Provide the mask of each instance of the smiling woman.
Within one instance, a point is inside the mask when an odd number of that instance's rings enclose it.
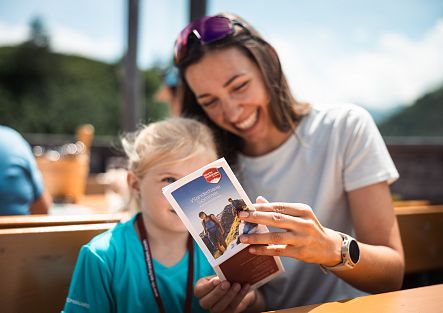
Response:
[[[388,185],[398,178],[398,174],[372,118],[364,109],[351,105],[323,108],[299,102],[292,96],[275,49],[241,17],[230,14],[222,14],[202,18],[190,24],[179,34],[175,49],[175,61],[182,77],[184,91],[183,114],[206,122],[214,131],[220,142],[222,155],[234,165],[246,191],[251,198],[257,198],[256,211],[240,213],[241,220],[271,226],[271,233],[242,235],[240,240],[251,245],[250,254],[281,256],[286,272],[263,287],[255,294],[255,309],[272,310],[359,296],[369,292],[378,292],[400,288],[404,269],[403,252]],[[237,307],[242,301],[237,289],[214,286],[212,279],[202,279],[196,285],[195,292],[203,306],[214,311]],[[321,272],[326,269],[332,274],[326,275]]]

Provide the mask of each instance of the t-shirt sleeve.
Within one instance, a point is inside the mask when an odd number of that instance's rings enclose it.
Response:
[[[111,280],[112,276],[108,263],[87,245],[84,245],[80,251],[72,278],[71,283],[65,305],[62,313],[69,313],[73,312],[77,313],[96,312],[111,312],[114,306],[111,288]]]
[[[399,178],[398,172],[394,164],[381,135],[369,113],[364,109],[356,107],[349,110],[345,120],[345,128],[344,133],[345,145],[343,163],[343,178],[345,191],[350,191],[373,184],[386,181],[390,184]]]

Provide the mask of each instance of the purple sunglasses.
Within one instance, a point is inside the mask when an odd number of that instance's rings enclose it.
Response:
[[[234,34],[234,25],[239,25],[244,27],[240,22],[221,16],[215,15],[217,16],[204,16],[188,24],[180,33],[175,43],[174,52],[174,63],[177,65],[186,57],[188,40],[191,34],[192,34],[199,40],[201,44],[208,44],[227,37]]]

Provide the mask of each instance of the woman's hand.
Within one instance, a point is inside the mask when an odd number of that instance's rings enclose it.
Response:
[[[232,284],[227,281],[222,281],[216,276],[211,276],[209,277],[205,277],[198,280],[194,288],[194,293],[197,298],[199,298],[199,302],[201,307],[214,313],[219,312],[242,312],[256,302],[257,292],[250,289],[250,285],[244,285],[243,287],[237,283]]]
[[[315,215],[312,210],[308,205],[299,203],[269,203],[262,197],[258,197],[255,206],[256,212],[240,212],[240,218],[246,221],[274,227],[282,229],[282,232],[271,232],[267,233],[242,235],[240,238],[240,242],[256,245],[250,247],[249,251],[254,254],[292,257],[305,262],[321,264],[327,266],[333,266],[341,262],[341,254],[340,250],[342,238],[339,233],[322,226]]]

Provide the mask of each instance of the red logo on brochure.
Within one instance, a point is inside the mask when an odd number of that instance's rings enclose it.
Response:
[[[208,183],[210,183],[215,184],[219,182],[221,178],[221,174],[218,170],[217,168],[208,168],[203,174],[203,176]]]

